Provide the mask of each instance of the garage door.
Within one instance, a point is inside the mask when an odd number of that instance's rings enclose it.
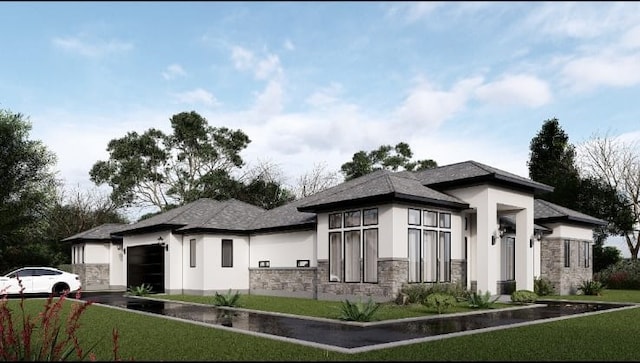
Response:
[[[127,260],[127,286],[130,287],[144,284],[151,285],[153,293],[164,293],[164,248],[159,245],[156,244],[152,245],[147,245],[128,247],[126,252]]]

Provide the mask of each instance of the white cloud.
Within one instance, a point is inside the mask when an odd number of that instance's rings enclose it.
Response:
[[[396,111],[396,116],[404,123],[409,123],[413,125],[431,129],[436,128],[443,122],[452,117],[459,111],[463,109],[468,98],[473,89],[477,87],[482,81],[480,77],[473,77],[459,82],[449,91],[437,90],[428,83],[423,82],[412,90],[401,105]]]
[[[408,23],[413,23],[430,15],[439,7],[443,5],[443,2],[431,1],[425,2],[413,2],[394,5],[387,8],[387,15],[393,17],[399,17]]]
[[[485,84],[479,87],[475,91],[475,96],[479,99],[485,102],[503,105],[523,105],[529,107],[536,107],[541,106],[547,103],[551,100],[551,92],[547,83],[533,76],[521,74],[519,75],[508,75],[497,81]]]
[[[607,54],[599,55],[589,55],[573,59],[567,62],[563,67],[561,71],[564,84],[576,91],[589,91],[601,86],[618,87],[626,87],[640,84],[640,53],[623,56]]]
[[[277,81],[270,81],[262,92],[256,96],[256,99],[252,111],[261,119],[266,116],[277,114],[281,112],[283,108],[283,103],[284,93],[282,85]]]
[[[177,78],[177,77],[186,76],[186,73],[182,67],[178,64],[172,64],[168,66],[167,66],[166,70],[162,72],[162,77],[163,75],[164,79],[169,80]]]
[[[341,84],[334,82],[327,87],[320,89],[314,93],[305,100],[306,103],[314,107],[321,107],[329,105],[334,104],[338,101],[338,97],[342,92],[343,88]]]
[[[219,103],[213,94],[201,88],[198,88],[190,91],[179,93],[173,95],[179,102],[189,104],[202,104],[208,106],[215,106],[219,105]]]
[[[131,43],[114,40],[105,41],[99,40],[91,42],[86,40],[80,39],[82,37],[74,37],[58,38],[56,37],[51,41],[54,46],[69,52],[76,53],[88,57],[101,57],[110,54],[125,52],[133,49],[133,44]]]
[[[276,78],[281,76],[283,72],[280,63],[279,56],[272,54],[267,54],[265,57],[261,58],[256,57],[253,52],[244,48],[235,45],[232,49],[231,59],[234,63],[234,66],[239,70],[247,70],[251,71],[256,79],[261,80]]]

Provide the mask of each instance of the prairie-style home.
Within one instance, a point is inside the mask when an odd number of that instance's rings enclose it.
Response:
[[[208,295],[235,290],[245,293],[337,300],[371,297],[377,301],[387,301],[395,298],[403,285],[418,283],[458,283],[471,290],[503,295],[519,289],[533,290],[535,277],[548,277],[560,294],[573,294],[581,282],[592,278],[593,228],[607,222],[536,198],[540,194],[554,190],[550,186],[474,161],[467,161],[417,172],[379,170],[269,211],[237,200],[220,201],[201,199],[132,224],[103,225],[64,239],[72,242],[72,269],[82,276],[84,289],[122,289],[144,283],[151,284],[155,292]]]

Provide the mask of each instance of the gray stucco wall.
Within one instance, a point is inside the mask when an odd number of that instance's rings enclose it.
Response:
[[[111,288],[109,284],[109,264],[73,264],[72,269],[73,273],[78,274],[81,282],[83,291],[98,290],[107,290]]]

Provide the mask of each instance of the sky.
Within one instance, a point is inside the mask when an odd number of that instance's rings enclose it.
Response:
[[[197,111],[212,126],[243,130],[252,141],[241,154],[248,166],[269,163],[280,168],[284,184],[293,186],[299,176],[320,164],[335,172],[358,151],[407,142],[417,159],[432,159],[441,165],[473,160],[528,178],[529,143],[548,119],[557,118],[572,144],[578,145],[599,134],[640,140],[640,2],[128,2],[121,2],[0,2],[0,108],[27,116],[32,126],[30,139],[40,140],[57,156],[57,175],[69,189],[93,189],[88,172],[96,161],[108,159],[108,141],[154,127],[170,134],[170,117],[180,112]]]

